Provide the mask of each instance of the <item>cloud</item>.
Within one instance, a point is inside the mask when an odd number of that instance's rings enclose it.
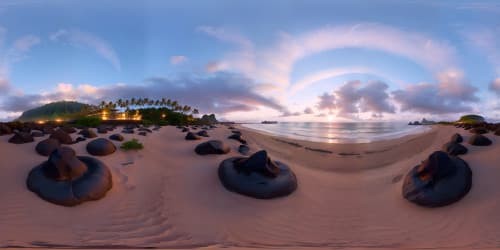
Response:
[[[319,96],[319,100],[320,99],[317,105],[317,108],[320,110],[326,110],[330,111],[336,108],[335,99],[336,101],[335,95],[331,94],[329,94],[325,92],[323,95]]]
[[[55,41],[61,42],[68,43],[76,47],[86,47],[92,49],[99,55],[109,62],[117,71],[121,70],[121,63],[118,56],[116,52],[110,44],[103,39],[97,36],[90,33],[85,32],[78,30],[68,30],[62,29],[50,35],[50,40]]]
[[[385,82],[378,81],[367,82],[364,87],[358,89],[359,94],[361,98],[359,107],[361,112],[372,112],[375,114],[381,115],[383,113],[395,113],[395,109],[394,105],[390,101],[390,97],[388,93],[388,86]]]
[[[287,111],[283,111],[281,116],[279,117],[291,117],[303,115],[302,114],[301,112],[293,112],[286,110]]]
[[[33,46],[40,43],[40,39],[36,36],[32,35],[27,35],[14,41],[13,48],[18,51],[22,52],[26,52],[30,50]]]
[[[340,76],[348,74],[357,73],[370,74],[377,75],[381,75],[380,73],[372,69],[361,67],[357,67],[353,68],[335,68],[321,71],[312,73],[307,75],[301,79],[291,84],[288,93],[291,95],[293,95],[301,90],[302,90],[313,84],[322,80],[329,79]]]
[[[8,79],[2,78],[0,78],[0,96],[7,94],[7,93],[10,89],[10,85]]]
[[[304,114],[314,114],[314,112],[312,108],[308,107],[307,106],[304,110]]]
[[[14,41],[10,46],[5,44],[7,29],[0,26],[0,51],[5,51],[5,53],[0,53],[0,96],[5,96],[13,89],[9,79],[9,75],[11,66],[16,63],[26,58],[28,53],[31,49],[31,48],[40,43],[40,39],[33,35],[26,35],[14,40]]]
[[[378,81],[371,81],[366,83],[356,80],[349,81],[340,86],[331,94],[325,93],[319,97],[319,101],[317,106],[319,110],[327,110],[331,112],[336,111],[338,116],[351,117],[352,115],[367,112],[371,112],[377,116],[383,113],[395,113],[395,107],[390,101],[390,97],[388,93],[388,86],[386,83]]]
[[[476,28],[466,29],[461,31],[460,33],[465,39],[468,43],[474,46],[494,65],[494,69],[497,75],[500,75],[500,42],[497,37],[500,37],[500,28],[496,28],[474,27]]]
[[[170,59],[170,63],[173,65],[178,65],[184,63],[188,61],[188,58],[186,56],[178,55],[176,56],[171,56]]]
[[[267,107],[279,111],[287,110],[275,100],[263,97],[255,92],[253,88],[254,84],[253,80],[236,74],[224,73],[218,73],[208,77],[199,77],[193,76],[176,79],[160,78],[150,78],[146,80],[144,84],[138,85],[117,84],[103,87],[97,87],[87,84],[83,84],[76,87],[73,84],[63,83],[58,84],[54,91],[37,95],[27,95],[9,96],[5,98],[3,103],[0,103],[0,109],[12,112],[17,112],[26,110],[44,103],[61,100],[74,100],[87,102],[96,104],[103,100],[116,100],[120,98],[140,98],[144,97],[153,98],[169,98],[177,100],[181,103],[198,108],[201,112],[222,114],[239,111],[253,111],[257,110],[261,107]]]
[[[236,47],[236,50],[226,53],[222,59],[210,62],[206,65],[206,69],[208,72],[229,71],[233,71],[241,73],[245,73],[247,77],[254,78],[254,75],[248,73],[255,71],[257,66],[256,55],[257,54],[255,50],[254,45],[251,41],[242,35],[234,31],[227,30],[219,27],[205,26],[199,26],[196,31],[209,35],[220,41],[232,44]]]
[[[408,86],[404,89],[395,91],[392,93],[394,98],[401,106],[401,111],[409,111],[433,114],[441,114],[472,111],[471,103],[479,101],[476,95],[477,89],[469,84],[463,77],[464,76],[453,72],[448,72],[448,73],[439,77],[440,82],[437,84],[421,83]]]
[[[490,83],[489,88],[489,90],[493,91],[495,93],[499,96],[500,96],[500,77],[495,79]]]
[[[241,35],[233,31],[230,31],[220,27],[204,26],[199,26],[196,30],[200,32],[204,33],[217,39],[224,42],[228,42],[239,46],[245,48],[251,48],[253,47],[253,43],[248,39]]]
[[[403,30],[379,24],[367,23],[362,24],[330,26],[297,35],[288,34],[283,32],[279,34],[279,40],[271,46],[255,51],[249,40],[238,36],[228,35],[226,31],[213,28],[207,29],[206,33],[223,40],[239,44],[239,49],[230,56],[226,56],[218,62],[226,67],[221,70],[234,70],[245,74],[259,81],[273,83],[283,91],[290,87],[291,83],[290,78],[294,69],[294,65],[300,60],[312,55],[338,49],[351,48],[361,48],[377,50],[401,56],[413,61],[435,73],[457,67],[457,57],[455,48],[446,42],[435,39],[425,34]],[[292,89],[296,91],[308,85],[312,80],[306,79]]]
[[[225,67],[224,65],[219,62],[217,62],[213,61],[215,62],[210,62],[205,65],[205,69],[206,71],[211,73],[219,71],[222,71]]]

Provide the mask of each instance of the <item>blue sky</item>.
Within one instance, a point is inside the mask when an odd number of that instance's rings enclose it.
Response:
[[[0,119],[11,119],[27,108],[62,99],[97,103],[101,100],[146,96],[172,98],[199,108],[203,112],[213,112],[226,119],[243,121],[267,119],[308,121],[353,120],[404,120],[425,117],[436,119],[450,119],[466,113],[479,112],[493,119],[500,118],[498,97],[500,93],[500,3],[493,1],[218,1],[57,1],[3,0],[0,5]]]

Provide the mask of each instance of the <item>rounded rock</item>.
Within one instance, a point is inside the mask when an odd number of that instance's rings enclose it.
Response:
[[[466,162],[459,158],[454,156],[450,156],[444,152],[437,151],[432,154],[424,161],[419,165],[414,167],[406,176],[403,183],[402,192],[404,198],[416,204],[427,207],[439,207],[451,204],[461,199],[470,191],[472,184],[472,174],[471,170]]]
[[[295,175],[288,166],[280,162],[274,162],[268,157],[266,151],[260,151],[249,157],[235,157],[224,160],[219,166],[218,172],[219,178],[224,187],[230,191],[244,195],[260,199],[270,199],[289,195],[297,189],[297,180]]]
[[[37,153],[43,156],[49,156],[50,154],[61,146],[61,144],[58,140],[50,138],[43,140],[38,143],[35,149]]]
[[[109,155],[115,152],[116,151],[116,147],[110,140],[103,138],[98,138],[88,143],[86,148],[88,153],[95,156],[104,156]]]
[[[211,141],[204,142],[195,147],[195,152],[200,155],[215,154],[225,154],[229,153],[230,149],[230,148],[221,141],[219,140],[209,140]]]
[[[479,134],[475,134],[470,137],[468,143],[475,146],[488,146],[492,144],[492,142],[490,139],[483,135]]]
[[[47,201],[58,205],[67,206],[74,206],[82,203],[86,201],[97,200],[103,198],[107,192],[112,186],[112,180],[110,171],[104,163],[92,157],[78,157],[72,149],[67,147],[62,147],[51,153],[49,160],[32,169],[29,174],[26,183],[29,190],[35,193],[41,198]]]

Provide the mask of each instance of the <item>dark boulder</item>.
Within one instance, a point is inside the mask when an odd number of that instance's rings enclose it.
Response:
[[[249,146],[243,144],[239,146],[238,151],[240,153],[243,155],[248,155],[250,150]]]
[[[104,163],[92,157],[77,157],[73,149],[66,147],[62,147],[55,150],[50,154],[49,159],[31,170],[27,179],[27,186],[29,190],[35,193],[41,198],[47,201],[58,205],[67,206],[74,206],[86,201],[97,200],[103,198],[107,192],[112,186],[112,179],[110,171]]]
[[[44,135],[44,133],[42,131],[34,130],[31,132],[31,136],[34,137],[43,137]]]
[[[211,141],[204,142],[196,146],[195,151],[196,153],[200,155],[215,154],[225,154],[229,153],[230,149],[230,148],[221,141],[219,140],[209,140]]]
[[[288,166],[280,162],[272,161],[268,156],[266,151],[260,151],[249,157],[235,157],[224,160],[219,166],[218,172],[219,178],[225,188],[230,191],[256,198],[263,199],[269,199],[288,195],[295,191],[297,187],[297,180],[295,175]]]
[[[185,137],[185,140],[198,140],[202,138],[198,136],[197,135],[191,132],[188,132]]]
[[[475,127],[477,128],[473,128],[469,130],[471,133],[478,134],[485,134],[489,132],[489,130],[483,127]]]
[[[123,128],[122,133],[127,134],[134,134],[134,130],[132,129],[124,129]]]
[[[124,139],[124,137],[120,134],[114,134],[110,136],[109,139],[112,140],[119,141],[123,141]]]
[[[143,131],[142,131],[138,133],[138,135],[143,136],[147,136],[147,132]]]
[[[403,183],[403,197],[412,202],[422,206],[431,207],[438,207],[448,205],[457,201],[464,197],[469,191],[472,185],[472,174],[471,170],[466,162],[459,158],[454,156],[450,156],[444,152],[437,151],[432,154],[424,161],[419,165],[414,167],[406,176]]]
[[[463,138],[460,134],[456,133],[451,137],[451,142],[459,143],[463,142]]]
[[[233,134],[237,134],[241,135],[242,134],[241,131],[237,130],[233,130],[231,131]]]
[[[105,156],[113,153],[116,151],[116,147],[110,140],[103,138],[98,138],[88,143],[86,148],[88,153],[92,155],[99,156]]]
[[[86,141],[86,138],[81,136],[80,136],[75,139],[75,143]]]
[[[60,129],[69,134],[72,134],[77,132],[77,131],[74,127],[68,126],[64,126],[60,128]]]
[[[209,136],[206,130],[202,130],[198,132],[197,133],[198,136],[209,137]]]
[[[181,132],[189,132],[190,131],[189,128],[185,127],[183,128],[182,128]]]
[[[496,136],[500,136],[500,129],[496,129],[494,133]]]
[[[113,129],[107,126],[106,126],[101,125],[97,127],[97,133],[102,134],[106,134],[107,132],[112,130]]]
[[[58,140],[49,138],[44,140],[43,140],[38,143],[35,149],[37,153],[43,156],[48,156],[55,150],[61,146],[61,144]]]
[[[143,128],[139,128],[138,131],[150,133],[152,133],[152,130],[148,128],[142,127]]]
[[[447,153],[454,156],[459,155],[466,154],[468,151],[468,149],[464,146],[463,145],[452,141],[453,142],[449,142],[443,145],[442,150]]]
[[[55,132],[54,128],[50,126],[46,126],[42,128],[42,132],[45,134],[51,134]]]
[[[124,129],[131,129],[132,130],[139,127],[138,125],[134,124],[128,124],[124,126]]]
[[[73,141],[70,135],[63,130],[62,129],[58,129],[51,134],[50,138],[60,140],[58,141],[62,144],[73,144]]]
[[[89,128],[85,128],[87,129],[83,129],[78,133],[81,135],[86,138],[94,138],[98,137],[96,133],[92,130]]]
[[[470,137],[468,143],[475,146],[488,146],[492,144],[492,142],[490,139],[483,135],[479,134],[475,134]]]
[[[0,136],[3,135],[10,134],[12,133],[12,129],[8,126],[4,124],[0,124]]]
[[[244,139],[243,138],[241,134],[233,134],[229,136],[228,139],[231,139],[236,140],[243,144],[247,144],[247,141]]]
[[[9,143],[17,144],[21,144],[33,142],[34,140],[31,134],[30,133],[20,132],[16,132],[15,135],[8,140]]]

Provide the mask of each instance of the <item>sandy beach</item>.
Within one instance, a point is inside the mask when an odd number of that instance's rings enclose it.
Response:
[[[273,159],[286,163],[292,168],[298,178],[298,189],[289,196],[270,200],[259,200],[227,191],[221,184],[216,173],[221,160],[238,155],[238,141],[226,139],[232,131],[223,126],[209,131],[210,139],[220,139],[232,147],[228,155],[196,155],[192,149],[202,141],[185,141],[183,133],[170,125],[145,137],[136,135],[123,134],[126,139],[138,138],[146,148],[137,152],[118,151],[111,155],[98,158],[107,164],[113,176],[113,187],[103,199],[85,203],[75,207],[58,206],[42,200],[26,188],[26,177],[31,169],[47,159],[35,153],[35,143],[47,137],[36,138],[34,143],[16,145],[8,143],[9,135],[0,137],[0,171],[0,247],[27,248],[61,247],[66,248],[168,248],[176,249],[197,248],[205,249],[234,248],[246,249],[261,248],[300,249],[313,248],[348,249],[484,249],[500,247],[500,209],[498,181],[500,177],[500,153],[499,139],[491,133],[486,135],[494,142],[490,147],[478,147],[463,143],[470,151],[461,158],[468,162],[473,172],[473,185],[471,191],[461,201],[445,207],[430,209],[417,206],[404,199],[401,194],[402,178],[407,172],[448,141],[453,133],[460,132],[466,141],[471,134],[463,129],[436,125],[430,131],[397,139],[359,144],[331,144],[301,141],[271,136],[239,126],[253,153],[261,149],[267,150]],[[80,155],[88,155],[85,149],[88,140],[71,146]]]

